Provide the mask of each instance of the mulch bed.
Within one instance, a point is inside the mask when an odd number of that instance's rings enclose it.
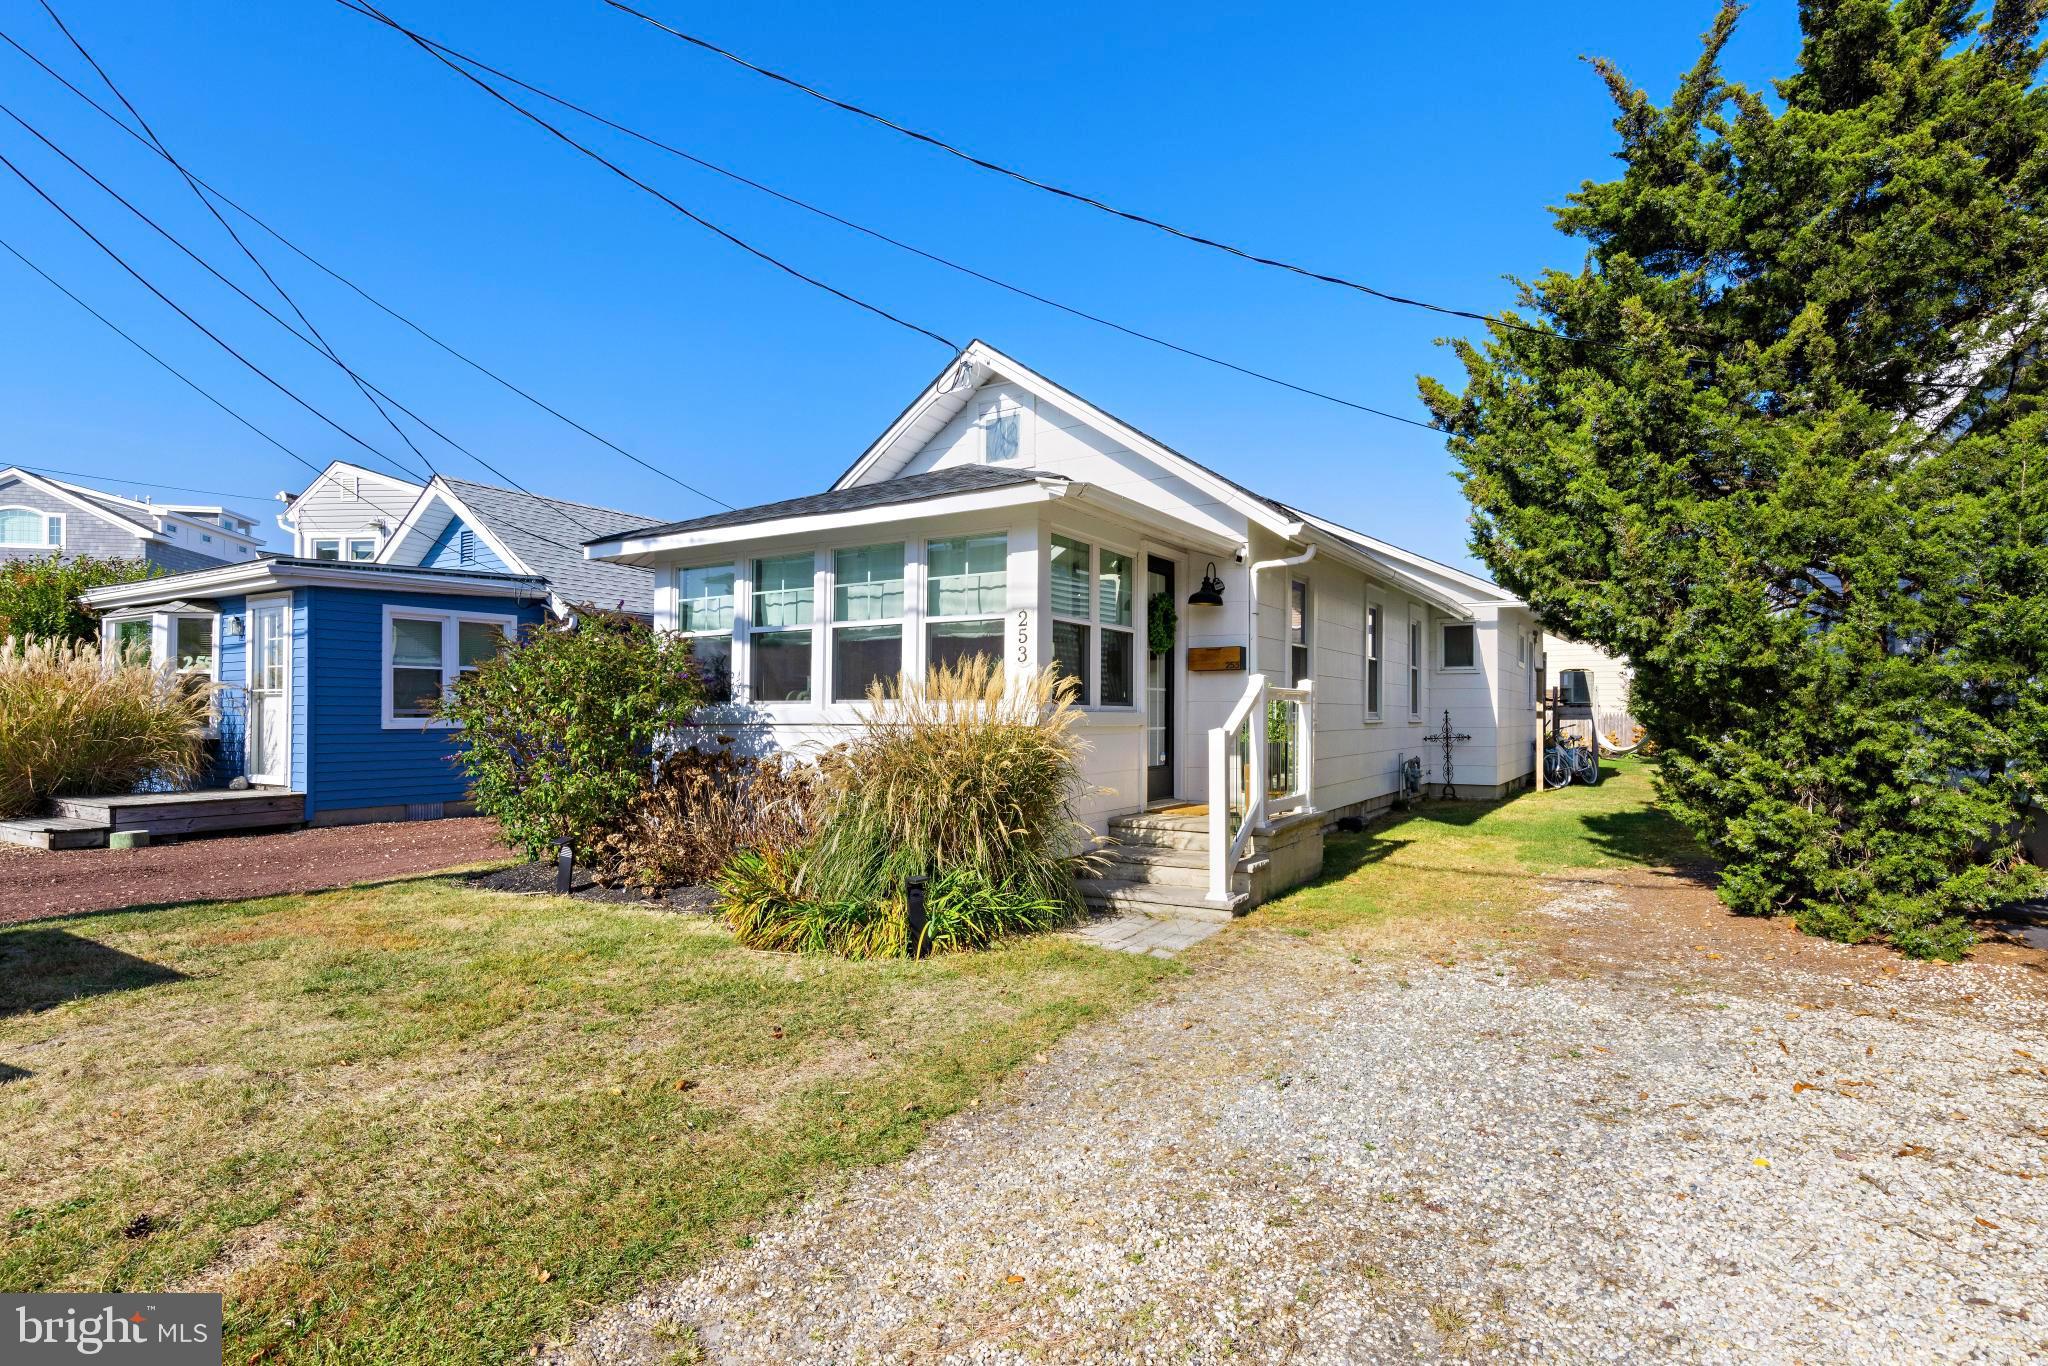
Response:
[[[571,896],[577,899],[597,902],[651,906],[692,913],[709,913],[715,904],[715,893],[706,886],[675,888],[664,894],[651,896],[623,887],[607,887],[596,884],[588,869],[577,867],[573,873]],[[470,877],[471,884],[486,890],[519,894],[556,894],[556,867],[551,863],[529,862],[506,868],[478,872]]]
[[[108,910],[289,894],[409,876],[510,857],[491,820],[471,818],[334,827],[264,835],[219,835],[131,850],[16,851],[5,858],[5,876],[0,878],[0,924]]]

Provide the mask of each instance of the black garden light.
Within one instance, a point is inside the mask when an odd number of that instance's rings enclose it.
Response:
[[[1212,561],[1207,564],[1207,571],[1200,585],[1189,597],[1188,606],[1223,606],[1223,582],[1218,575],[1216,563]]]

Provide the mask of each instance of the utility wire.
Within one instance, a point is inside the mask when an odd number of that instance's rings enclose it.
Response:
[[[438,473],[432,462],[371,392],[354,370],[342,362],[329,341],[232,226],[201,191],[194,178],[170,150],[147,119],[67,25],[48,0],[38,1],[55,26],[140,126],[149,143],[183,179],[192,193],[315,339],[319,348],[342,369],[356,389],[409,449],[431,471]]]
[[[322,468],[256,425],[209,391],[191,379],[50,275],[6,240],[0,238],[0,246],[46,282],[178,380],[269,444],[317,474]]]
[[[355,379],[366,395],[376,394],[458,452],[466,456],[522,493],[540,497],[508,474],[450,436],[379,387],[362,379],[327,348],[305,335],[194,251],[3,103],[0,110],[33,135],[175,247],[305,345]],[[564,510],[563,517],[594,538],[602,534]],[[421,457],[435,474],[441,473],[421,452]]]
[[[233,492],[136,479],[130,476],[103,472],[82,472],[22,463],[19,467],[41,474],[72,479],[81,479],[139,487],[229,498],[261,504],[271,501],[273,495],[247,492]]]
[[[168,362],[92,306],[5,240],[0,238],[0,247],[111,331],[221,411],[315,475],[323,473],[325,469],[259,427]],[[404,513],[384,506],[358,491],[358,498],[389,519],[394,526],[403,521]],[[147,483],[122,476],[88,474],[74,471],[42,470],[38,471],[82,478],[101,478],[118,482]],[[549,544],[582,556],[584,548],[567,544],[522,526],[521,530]],[[265,500],[268,496],[201,489],[187,489],[183,491],[210,493],[219,496]],[[149,483],[149,487],[180,488],[174,485]]]
[[[1433,424],[1308,387],[1183,345],[1123,324],[1002,279],[857,222],[640,131],[438,41],[416,33],[412,37],[457,60],[625,136],[810,213],[921,258],[1032,301],[1117,332],[1291,391],[1434,432],[1442,430]]]
[[[404,467],[314,406],[247,358],[159,289],[82,223],[1,152],[0,164],[17,177],[106,255],[153,294],[245,367],[325,424],[354,444],[399,468]]]
[[[1569,340],[1566,335],[1492,315],[1391,293],[1352,279],[1258,254],[1037,178],[966,151],[945,140],[904,125],[858,105],[837,98],[792,77],[757,64],[728,49],[676,28],[620,0],[599,0],[603,4],[668,35],[824,103],[860,117],[981,168],[1031,187],[1201,246],[1224,252],[1249,262],[1351,290],[1394,304]]]
[[[374,19],[408,38],[434,59],[553,136],[646,193],[658,199],[683,216],[758,259],[795,278],[889,322],[957,351],[958,345],[943,335],[910,321],[806,273],[746,241],[691,210],[566,133],[439,52],[417,34],[361,0],[336,0],[338,4]]]
[[[681,479],[597,433],[461,351],[366,291],[363,287],[315,257],[255,213],[195,173],[187,172],[198,186],[299,257],[443,351],[538,408],[632,462],[707,501],[729,509],[732,505]],[[168,156],[110,110],[8,34],[0,30],[0,41],[4,41],[143,147],[168,161]]]

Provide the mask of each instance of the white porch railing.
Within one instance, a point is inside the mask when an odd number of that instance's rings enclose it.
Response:
[[[1209,869],[1207,900],[1227,906],[1232,900],[1231,874],[1253,834],[1269,826],[1275,816],[1312,812],[1314,719],[1312,690],[1308,684],[1287,688],[1269,686],[1264,675],[1254,674],[1224,725],[1209,731],[1208,778]]]

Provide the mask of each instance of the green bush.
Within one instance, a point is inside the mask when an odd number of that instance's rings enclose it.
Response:
[[[591,613],[573,628],[553,624],[533,630],[463,676],[442,703],[441,715],[464,726],[459,756],[479,810],[497,820],[507,842],[533,858],[548,857],[565,843],[584,859],[598,852],[606,835],[624,826],[650,777],[655,741],[705,698],[703,681],[685,639],[658,634],[628,617]]]
[[[140,560],[108,560],[84,558],[20,560],[0,564],[0,636],[27,640],[96,643],[98,630],[96,617],[77,604],[77,596],[92,588],[154,577],[159,571]]]
[[[188,786],[198,775],[202,753],[202,733],[208,719],[210,685],[173,672],[134,664],[105,668],[98,650],[90,645],[27,643],[8,636],[0,650],[0,819],[35,812],[46,798],[127,792],[151,777],[173,787]]]
[[[905,953],[905,888],[910,877],[928,878],[928,944],[937,949],[973,948],[1061,923],[1081,909],[1074,878],[1090,859],[1091,836],[1071,807],[1082,787],[1072,683],[1049,671],[1007,683],[1001,670],[979,656],[931,673],[921,687],[872,688],[870,712],[853,739],[820,759],[814,835],[807,844],[735,857],[719,880],[722,906],[741,941],[757,947],[836,952],[862,958]]]
[[[743,851],[728,864],[717,883],[728,921],[739,941],[749,947],[790,952],[835,953],[854,958],[902,957],[908,954],[906,904],[902,897],[871,900],[822,900],[806,897],[798,888],[798,861],[785,851]],[[1009,936],[1046,931],[1072,919],[1072,907],[1064,900],[991,884],[972,868],[956,868],[938,875],[927,892],[925,947],[928,951],[983,949]]]

